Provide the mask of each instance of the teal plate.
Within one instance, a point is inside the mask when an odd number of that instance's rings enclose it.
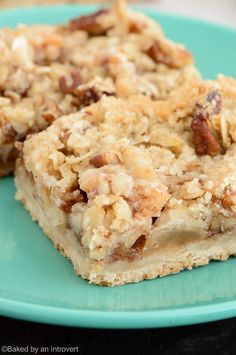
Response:
[[[184,271],[176,275],[119,287],[111,288],[92,285],[74,275],[72,265],[54,249],[51,243],[43,234],[37,224],[33,222],[20,203],[14,200],[15,189],[12,177],[0,180],[0,314],[17,318],[54,324],[103,328],[144,328],[173,326],[207,322],[236,316],[236,259],[232,258],[226,262],[212,262],[207,266],[189,271]],[[167,15],[155,14],[149,10],[149,15],[159,20],[168,36],[187,45],[197,59],[197,65],[206,78],[214,78],[218,71],[236,77],[236,31],[204,22]],[[29,23],[59,23],[77,15],[95,9],[92,7],[59,6],[55,7],[41,7],[22,10],[17,9],[0,12],[0,26],[15,26],[17,22]]]

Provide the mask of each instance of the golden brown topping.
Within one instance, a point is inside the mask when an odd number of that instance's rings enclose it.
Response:
[[[99,24],[97,20],[100,15],[106,14],[110,11],[103,9],[102,9],[90,15],[84,15],[74,19],[69,22],[69,26],[72,31],[76,30],[80,30],[88,32],[89,34],[96,35],[100,35],[104,33],[105,33],[105,29]]]
[[[61,197],[62,201],[63,201],[60,207],[61,207],[62,210],[67,213],[70,212],[73,205],[78,202],[87,202],[87,196],[85,192],[83,191],[78,187],[73,187],[75,188],[71,188],[71,190],[64,193]]]
[[[233,192],[228,189],[225,189],[221,202],[222,202],[222,206],[227,209],[229,209],[234,205],[236,201],[236,192]],[[233,201],[234,199],[235,201]]]
[[[60,139],[63,144],[66,145],[69,138],[71,134],[69,130],[65,130],[61,132]]]
[[[105,165],[114,164],[119,164],[120,162],[119,156],[117,154],[111,153],[101,153],[103,154],[99,154],[90,159],[89,162],[90,164],[97,168],[99,168]]]
[[[210,122],[211,116],[219,114],[221,110],[222,103],[221,96],[218,90],[212,90],[197,103],[196,107],[196,111],[191,127],[193,132],[194,138],[194,144],[196,153],[200,155],[207,154],[213,156],[221,152],[222,152],[222,147],[219,141],[217,140],[216,135],[211,127]]]
[[[150,189],[150,192],[148,196],[144,195],[142,190],[141,189],[136,191],[136,193],[133,198],[130,199],[130,205],[131,205],[134,218],[139,218],[139,216],[143,216],[152,218],[158,216],[165,205],[168,201],[170,197],[167,191],[161,190],[163,191],[158,191],[158,190],[154,188],[155,189]]]
[[[59,86],[62,92],[66,94],[73,94],[78,85],[80,85],[82,82],[82,78],[80,73],[77,69],[73,69],[75,70],[72,70],[69,78],[67,78],[64,76],[62,76],[59,80]]]

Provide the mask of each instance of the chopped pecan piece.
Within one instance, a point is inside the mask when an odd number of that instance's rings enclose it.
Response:
[[[210,128],[206,119],[202,116],[198,116],[194,118],[194,119],[191,126],[194,136],[194,144],[196,153],[200,155],[209,154],[207,155],[213,156],[217,154],[222,151],[222,148],[220,144],[214,136]]]
[[[101,90],[97,88],[95,87],[97,86],[92,86],[90,87],[82,87],[77,88],[76,92],[76,96],[79,98],[80,106],[81,107],[89,106],[90,104],[95,103],[99,101],[103,95],[110,96],[114,95],[114,92],[110,92]]]
[[[71,71],[70,78],[66,78],[65,76],[60,77],[59,82],[59,86],[62,92],[66,94],[73,94],[78,85],[80,85],[82,82],[82,78],[80,72],[76,69],[75,69]]]
[[[50,124],[55,120],[55,116],[50,113],[43,113],[42,115],[45,121],[49,124]]]
[[[99,101],[101,97],[99,93],[94,86],[90,88],[79,88],[77,91],[77,95],[79,99],[80,103],[80,106],[84,106],[82,107],[88,106],[93,103],[95,103]]]
[[[97,21],[98,17],[101,15],[109,13],[109,11],[105,9],[102,9],[90,15],[84,15],[74,19],[69,22],[69,27],[72,31],[76,30],[80,30],[85,31],[90,34],[93,35],[100,35],[105,33],[106,31]]]
[[[143,29],[144,28],[146,27],[145,24],[144,24],[140,22],[135,21],[131,21],[129,24],[129,32],[132,33],[141,33]]]
[[[10,143],[14,142],[15,138],[17,134],[17,133],[14,129],[11,124],[4,119],[5,120],[0,121],[0,128],[2,131],[3,139],[3,143],[7,144]]]
[[[213,131],[210,126],[210,119],[212,115],[220,114],[222,103],[221,96],[218,90],[213,90],[206,95],[201,101],[197,103],[196,107],[196,111],[191,127],[193,132],[194,138],[194,144],[196,153],[200,155],[207,154],[213,156],[221,152],[222,152],[222,147],[220,143],[217,139]]]
[[[157,63],[161,63],[173,68],[175,68],[176,67],[172,60],[168,54],[164,52],[159,43],[157,40],[155,40],[151,47],[146,51],[146,53],[153,61]]]
[[[103,153],[99,154],[90,159],[89,162],[90,164],[97,168],[99,168],[105,165],[114,164],[119,164],[120,162],[119,156],[117,154],[111,153]]]

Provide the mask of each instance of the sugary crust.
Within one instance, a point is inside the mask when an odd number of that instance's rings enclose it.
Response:
[[[128,97],[135,94],[144,94],[154,100],[158,99],[165,100],[171,91],[194,79],[200,78],[197,70],[192,66],[193,62],[192,56],[185,48],[166,39],[157,23],[140,14],[133,12],[119,1],[113,8],[90,15],[80,17],[64,25],[56,26],[42,25],[28,26],[20,25],[14,30],[6,28],[0,31],[0,46],[1,50],[0,71],[0,159],[7,164],[11,150],[8,155],[1,155],[1,149],[6,150],[6,146],[19,140],[23,141],[27,135],[44,129],[60,116],[72,113],[83,107],[99,100],[103,95],[121,97]]]
[[[22,157],[19,161],[16,176],[18,191],[18,198],[26,201],[26,206],[32,213],[33,205],[27,204],[27,197],[19,177],[23,169],[32,180],[33,189],[29,188],[29,194],[36,195],[35,201],[42,205],[46,215],[52,221],[45,225],[43,216],[38,216],[36,211],[35,216],[54,243],[62,227],[75,238],[85,254],[86,265],[90,265],[88,274],[83,271],[83,259],[77,259],[77,254],[66,250],[66,242],[62,236],[60,247],[73,262],[76,272],[95,283],[114,285],[137,281],[180,271],[181,269],[206,264],[212,259],[224,260],[230,255],[235,255],[236,203],[236,185],[235,160],[236,146],[234,135],[234,123],[236,115],[236,84],[233,80],[220,76],[217,81],[193,82],[191,87],[187,85],[174,93],[164,102],[155,102],[144,96],[134,96],[128,99],[119,99],[111,97],[104,97],[97,103],[85,108],[78,113],[58,119],[53,125],[46,130],[27,139],[23,146]],[[213,139],[222,149],[212,154],[212,143]],[[192,125],[197,121],[198,132]],[[196,141],[196,134],[200,135],[200,140]],[[203,145],[203,149],[199,152],[199,144]],[[61,228],[57,234],[55,227]],[[182,96],[176,97],[177,92]]]

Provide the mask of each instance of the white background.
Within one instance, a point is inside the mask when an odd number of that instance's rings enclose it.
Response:
[[[144,0],[140,1],[143,5],[153,7],[158,11],[173,13],[181,14],[193,17],[195,17],[216,22],[224,24],[231,27],[236,27],[236,0]]]

